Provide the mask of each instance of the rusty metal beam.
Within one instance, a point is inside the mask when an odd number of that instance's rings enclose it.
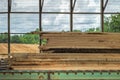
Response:
[[[104,0],[101,0],[101,31],[104,32]]]
[[[108,0],[106,0],[103,10],[104,12],[108,3]]]
[[[40,12],[43,14],[70,14],[70,12]],[[101,14],[101,12],[73,12],[73,14]],[[39,12],[11,12],[9,13],[16,14],[39,14]],[[104,12],[104,14],[120,14],[120,12]],[[0,12],[0,14],[8,14],[8,12]]]
[[[41,12],[42,12],[44,4],[44,0],[42,0],[41,8]]]
[[[11,61],[10,61],[10,55],[11,55],[10,53],[12,52],[10,50],[12,48],[10,47],[10,42],[12,42],[10,41],[10,12],[11,12],[11,0],[8,0],[8,59],[9,59],[9,64],[11,64]],[[10,66],[10,65],[9,66]]]
[[[76,4],[76,0],[74,0],[74,2],[72,8],[72,12],[74,12],[74,9]]]
[[[41,0],[39,0],[39,30],[41,33],[42,29],[42,5],[43,7]],[[39,40],[40,38],[39,42],[39,46],[43,45],[42,44],[41,34],[40,36],[39,34]],[[39,49],[39,53],[41,53],[40,47]]]
[[[72,4],[73,6],[73,0],[70,0],[70,32],[74,31],[73,30],[73,9]]]

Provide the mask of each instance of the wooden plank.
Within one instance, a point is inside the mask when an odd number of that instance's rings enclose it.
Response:
[[[20,58],[18,57],[25,57],[23,56],[28,57],[30,56],[31,57],[37,56],[35,57],[74,57],[72,58],[77,57],[106,57],[115,58],[113,57],[118,58],[120,58],[119,55],[120,57],[120,53],[108,53],[110,54],[102,53],[96,53],[98,54],[94,53],[12,53],[11,55],[14,57]]]
[[[120,34],[118,33],[70,33],[72,32],[68,33],[58,33],[60,32],[56,33],[58,32],[53,33],[55,32],[51,33],[53,32],[49,33],[50,32],[46,33],[48,32],[44,33],[46,34],[42,33],[42,38],[44,38],[48,40],[47,44],[45,45],[45,49],[56,48],[96,48],[101,49],[99,48],[105,49],[103,48],[110,49],[120,49],[120,36],[119,38]]]

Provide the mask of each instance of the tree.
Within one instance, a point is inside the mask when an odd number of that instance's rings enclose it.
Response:
[[[73,32],[82,32],[79,30],[73,30]]]
[[[8,41],[8,35],[6,34],[0,34],[0,43],[7,43]]]
[[[115,14],[108,17],[105,17],[104,20],[104,32],[120,32],[120,14]],[[100,28],[91,28],[85,31],[86,32],[100,32]]]
[[[100,28],[99,27],[97,28],[91,28],[85,31],[86,32],[100,32]]]
[[[11,43],[15,43],[28,44],[38,44],[39,42],[39,35],[37,34],[25,34],[21,35],[11,35],[11,41],[10,39]],[[7,43],[8,41],[8,34],[0,34],[0,43]],[[38,27],[34,32],[39,32],[39,31]]]
[[[105,17],[104,22],[104,31],[107,32],[120,32],[120,14],[114,14],[109,17]]]
[[[21,43],[21,41],[19,35],[15,35],[11,37],[11,43]]]

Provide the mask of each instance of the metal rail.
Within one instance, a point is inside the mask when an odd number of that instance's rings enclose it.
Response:
[[[70,14],[70,12],[41,12],[41,14]],[[101,14],[101,12],[72,12],[72,14]],[[39,12],[10,12],[12,14],[39,14]],[[120,12],[105,12],[102,14],[120,14]],[[0,12],[0,14],[7,14],[8,12]]]
[[[79,71],[75,70],[77,71],[0,71],[0,76],[3,76],[1,77],[0,78],[0,80],[120,80],[120,70],[112,71],[108,70],[110,71],[99,71],[95,70],[91,71],[93,70],[89,71],[83,71],[77,70]]]

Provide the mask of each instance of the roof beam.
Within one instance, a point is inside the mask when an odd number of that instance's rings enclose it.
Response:
[[[44,2],[44,0],[42,0],[41,9],[41,13],[43,8]]]
[[[72,12],[73,12],[75,7],[76,1],[77,0],[74,0],[74,2],[72,8]]]
[[[108,3],[108,0],[106,0],[105,4],[103,8],[103,10],[104,12]]]
[[[12,0],[9,0],[8,3],[9,10],[8,8],[9,12],[11,12],[12,2]]]

